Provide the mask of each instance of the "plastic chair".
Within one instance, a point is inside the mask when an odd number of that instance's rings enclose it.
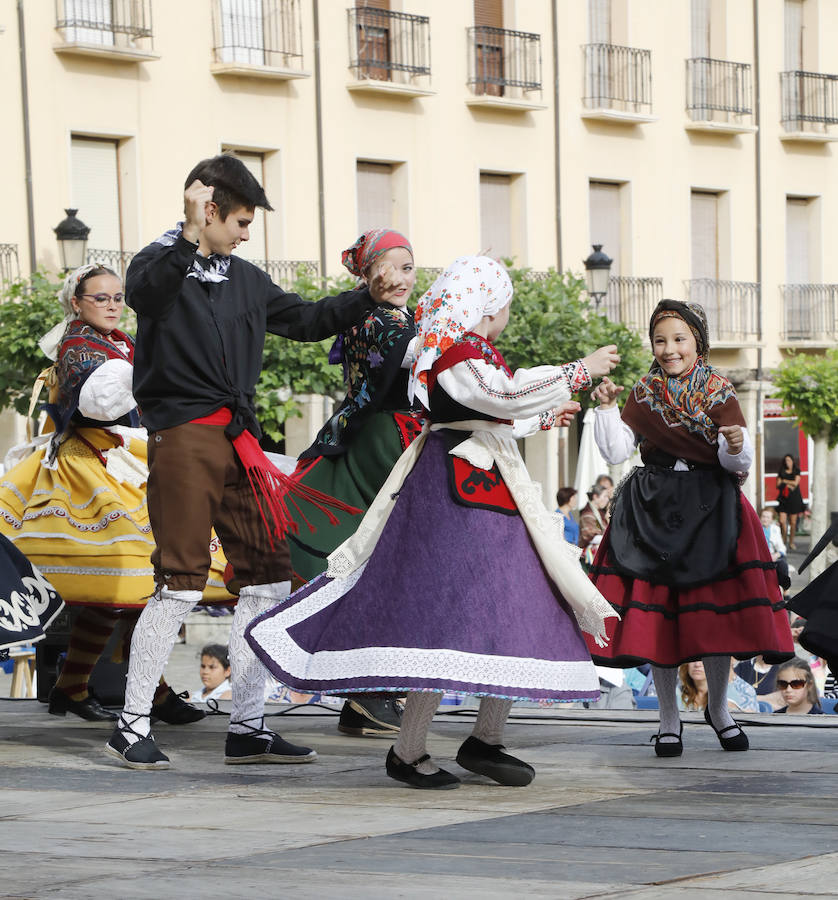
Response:
[[[836,705],[838,702],[838,698],[820,698],[820,703],[821,707],[826,714],[838,715],[838,711],[836,711]]]
[[[654,696],[639,696],[635,698],[637,709],[647,709],[654,710],[659,709],[658,697]]]
[[[761,713],[772,714],[774,710],[772,705],[766,701],[758,700],[758,712]]]

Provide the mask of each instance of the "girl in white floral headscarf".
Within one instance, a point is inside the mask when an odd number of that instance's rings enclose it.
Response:
[[[474,728],[456,755],[459,766],[509,786],[525,786],[536,774],[531,766],[503,751],[502,732],[514,698],[535,701],[573,700],[598,697],[598,679],[580,629],[602,640],[605,619],[615,614],[578,565],[578,551],[563,540],[560,520],[545,508],[539,487],[529,478],[515,439],[567,420],[580,406],[566,401],[620,361],[613,345],[565,366],[539,366],[512,372],[493,343],[508,322],[512,284],[502,265],[485,257],[462,257],[449,266],[421,299],[417,308],[418,356],[411,373],[408,392],[428,409],[431,423],[404,452],[353,536],[329,556],[329,569],[248,627],[248,641],[276,679],[296,690],[340,694],[356,691],[408,692],[401,731],[385,762],[388,776],[416,788],[457,788],[460,778],[435,766],[425,747],[429,727],[444,690],[482,698]]]

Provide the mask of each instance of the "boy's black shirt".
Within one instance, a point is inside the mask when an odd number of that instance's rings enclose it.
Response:
[[[260,372],[266,331],[301,341],[318,341],[354,325],[374,304],[368,289],[347,292],[312,303],[277,287],[263,271],[246,261],[232,256],[225,281],[208,283],[188,275],[195,260],[204,265],[204,258],[197,255],[197,246],[180,236],[170,247],[155,242],[136,254],[126,275],[126,301],[138,314],[133,383],[134,396],[140,408],[142,424],[151,432],[179,425],[210,414],[225,406],[232,408],[233,419],[226,431],[233,438],[247,428],[258,438],[261,433],[252,403]]]

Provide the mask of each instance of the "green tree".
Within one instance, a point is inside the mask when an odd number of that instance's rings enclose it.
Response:
[[[53,282],[46,273],[39,271],[29,276],[7,283],[0,294],[0,409],[12,408],[22,415],[27,414],[33,384],[38,374],[51,363],[36,344],[39,338],[62,319],[64,314],[57,297],[60,285]]]
[[[812,533],[817,539],[827,527],[827,513],[832,499],[832,507],[838,498],[828,498],[828,451],[838,444],[838,348],[834,348],[821,355],[807,354],[794,354],[782,362],[773,374],[775,392],[781,399],[784,407],[797,418],[803,431],[813,439],[814,455],[810,483],[812,487]],[[810,567],[812,579],[825,569],[826,557],[822,553]]]
[[[510,273],[515,291],[509,324],[498,341],[498,346],[511,368],[561,364],[583,357],[603,345],[616,344],[621,355],[621,363],[610,376],[615,383],[625,385],[627,389],[619,398],[623,402],[630,388],[649,367],[650,353],[640,336],[623,324],[611,322],[606,316],[597,313],[592,303],[588,300],[583,279],[571,273],[559,273],[551,269],[544,278],[533,278],[529,269],[512,269]],[[591,404],[589,391],[578,397],[585,409]]]

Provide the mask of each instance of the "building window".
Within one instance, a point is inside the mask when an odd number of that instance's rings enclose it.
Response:
[[[266,211],[260,208],[255,208],[254,218],[249,228],[249,237],[248,241],[241,243],[236,251],[238,256],[251,261],[262,261],[268,259],[267,244]],[[264,171],[264,154],[251,151],[238,150],[234,148],[225,148],[231,151],[246,167],[267,192]]]
[[[299,68],[302,64],[302,42],[299,0],[214,0],[215,61],[221,63],[240,63],[244,65],[265,66],[276,68]]]
[[[525,174],[481,172],[479,178],[480,206],[480,237],[481,251],[494,258],[514,260],[516,265],[525,265],[527,253],[526,242],[526,221]]]
[[[474,27],[468,29],[469,45],[469,87],[475,95],[519,97],[528,92],[541,90],[541,72],[540,35],[510,30],[503,27],[503,0],[474,0]]]
[[[368,0],[348,10],[349,21],[350,67],[358,79],[407,83],[430,76],[430,34],[428,17],[390,11],[389,0]]]
[[[72,197],[70,205],[78,209],[78,217],[91,229],[88,241],[88,247],[108,252],[122,251],[123,247],[121,224],[120,185],[118,170],[118,141],[74,136],[71,140],[71,185]]]
[[[56,0],[56,25],[66,42],[117,48],[123,50],[151,50],[152,33],[150,0]]]
[[[718,195],[711,192],[691,191],[691,279],[719,279],[718,203]]]
[[[622,238],[623,221],[621,206],[621,185],[617,183],[590,181],[589,189],[590,244],[602,244],[603,251],[612,258],[611,275],[615,278],[621,274]]]
[[[395,198],[393,179],[393,165],[375,162],[357,161],[358,229],[360,233],[378,227],[393,228]]]

